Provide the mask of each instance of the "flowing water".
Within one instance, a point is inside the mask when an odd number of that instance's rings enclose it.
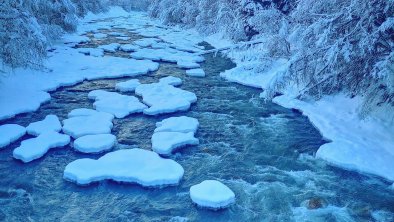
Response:
[[[207,55],[202,67],[208,75],[204,78],[187,77],[184,71],[169,63],[161,63],[158,71],[137,78],[144,83],[156,82],[159,78],[170,75],[182,78],[184,83],[180,88],[196,93],[198,100],[189,111],[152,117],[140,114],[131,115],[123,119],[115,119],[113,131],[119,142],[115,149],[139,148],[150,149],[150,139],[155,127],[155,123],[167,117],[185,115],[197,118],[201,124],[195,137],[200,138],[200,145],[181,149],[171,157],[184,167],[185,173],[180,185],[162,188],[143,188],[137,185],[105,181],[82,187],[63,180],[62,176],[65,166],[72,161],[84,157],[97,158],[102,155],[88,155],[75,152],[70,146],[50,151],[41,159],[25,164],[12,158],[12,152],[26,136],[17,142],[0,151],[0,221],[178,221],[182,221],[186,218],[190,221],[374,221],[372,216],[378,209],[394,213],[394,191],[389,189],[389,183],[380,179],[331,167],[313,157],[318,147],[326,142],[305,116],[294,110],[286,109],[270,102],[266,102],[259,98],[259,90],[227,82],[219,77],[219,73],[235,66],[230,60],[219,56]],[[91,90],[100,89],[114,91],[115,84],[131,78],[120,78],[84,82],[74,86],[61,88],[51,93],[52,99],[35,112],[20,115],[0,123],[15,123],[26,126],[31,122],[40,120],[49,114],[57,114],[61,120],[66,118],[68,112],[76,108],[93,108],[92,101],[86,97]],[[236,195],[236,203],[226,210],[213,211],[199,208],[192,203],[188,193],[189,187],[207,179],[217,179],[229,186]],[[101,44],[123,41],[110,37],[101,41],[97,41],[78,47],[94,47]],[[125,29],[108,30],[103,29],[101,32],[121,31],[135,39],[141,38]],[[128,57],[124,52],[105,55]],[[392,215],[382,213],[389,221]]]

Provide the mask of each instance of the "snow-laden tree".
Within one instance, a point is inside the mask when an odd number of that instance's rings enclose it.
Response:
[[[255,70],[265,70],[267,59],[278,58],[285,58],[289,60],[289,68],[284,72],[279,73],[265,93],[266,98],[270,99],[279,92],[285,92],[298,90],[298,98],[312,97],[318,99],[324,95],[344,92],[351,96],[358,95],[363,97],[366,101],[362,111],[366,113],[374,107],[384,104],[394,107],[394,0],[335,0],[329,1],[317,0],[193,0],[186,3],[181,0],[153,0],[150,4],[149,11],[150,15],[161,19],[168,24],[180,24],[187,27],[196,27],[202,34],[210,34],[221,32],[226,36],[236,41],[263,39],[263,46],[251,46],[255,48],[264,48],[261,52],[254,50],[255,54],[248,59],[260,60],[262,68],[255,67]]]
[[[37,68],[40,67],[42,59],[46,56],[46,51],[47,39],[42,33],[41,27],[34,16],[22,5],[22,1],[3,1],[0,10],[0,54],[2,62],[13,67],[24,66],[28,66]]]

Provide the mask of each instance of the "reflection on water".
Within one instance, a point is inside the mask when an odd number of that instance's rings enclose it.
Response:
[[[373,221],[372,214],[376,214],[376,210],[394,211],[394,192],[388,189],[388,184],[377,178],[365,176],[331,167],[312,157],[319,146],[325,142],[317,131],[306,118],[299,113],[259,99],[259,90],[225,82],[218,75],[221,71],[232,68],[234,64],[229,59],[207,55],[203,68],[208,76],[204,78],[187,77],[184,71],[169,63],[161,63],[160,70],[137,78],[145,83],[156,82],[159,78],[170,75],[182,78],[184,82],[181,88],[197,93],[198,101],[190,111],[153,117],[138,114],[114,121],[113,133],[118,137],[119,145],[114,149],[122,149],[136,147],[150,149],[150,139],[156,122],[171,116],[187,115],[198,119],[201,124],[196,136],[200,141],[200,145],[182,149],[171,157],[181,164],[185,170],[185,175],[180,185],[159,189],[147,189],[131,184],[120,184],[108,181],[81,187],[62,179],[63,168],[70,162],[76,159],[86,157],[97,158],[101,155],[90,155],[77,153],[70,147],[51,151],[44,157],[27,165],[12,159],[12,151],[20,141],[0,151],[0,221],[137,221],[182,221],[185,217],[192,221]],[[68,112],[76,108],[92,108],[92,102],[86,97],[90,90],[101,89],[114,91],[115,83],[127,80],[131,78],[114,79],[84,82],[76,86],[61,88],[51,94],[52,100],[33,113],[23,114],[1,123],[16,123],[26,126],[31,122],[43,119],[47,114],[56,114],[62,119],[66,118]],[[214,212],[199,208],[193,205],[188,194],[189,187],[206,179],[217,179],[229,186],[236,194],[236,203],[228,209]],[[110,37],[87,45],[91,47],[121,40]],[[135,35],[121,29],[115,29],[128,35]],[[129,56],[119,53],[106,56]],[[107,33],[114,30],[101,30]],[[311,211],[307,208],[318,208]]]

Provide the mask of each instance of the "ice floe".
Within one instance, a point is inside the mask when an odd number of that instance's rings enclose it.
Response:
[[[200,144],[198,139],[194,137],[194,132],[185,133],[177,132],[155,132],[152,137],[151,139],[152,145],[152,150],[161,155],[169,155],[175,150],[179,148],[184,147],[188,145],[196,145]]]
[[[100,48],[79,48],[78,51],[79,52],[83,54],[92,56],[96,57],[100,57],[104,56],[104,50]]]
[[[164,113],[170,113],[178,111],[184,111],[189,109],[191,104],[197,101],[197,97],[194,93],[177,88],[173,87],[175,86],[159,83],[154,83],[150,84],[141,84],[136,88],[135,93],[143,97],[143,102],[151,107],[144,110],[144,114],[151,115],[156,115]]]
[[[202,207],[214,209],[219,209],[227,207],[231,204],[235,202],[235,195],[233,191],[221,182],[214,180],[206,180],[198,184],[190,187],[190,196],[193,202]]]
[[[132,52],[137,50],[141,47],[131,44],[123,44],[125,45],[121,45],[119,49],[120,50],[126,52]]]
[[[0,148],[3,148],[9,145],[17,140],[26,134],[26,128],[16,124],[6,124],[0,126]]]
[[[103,45],[99,46],[99,48],[104,50],[106,52],[116,52],[117,49],[119,49],[120,45],[119,43],[110,43],[112,44]]]
[[[184,174],[184,170],[182,166],[176,162],[170,159],[166,159],[162,158],[157,154],[151,151],[140,149],[124,149],[108,153],[97,160],[84,158],[76,160],[67,165],[64,171],[64,178],[82,185],[103,180],[111,180],[121,182],[137,183],[138,184],[149,187],[156,186],[175,185],[179,183]]]
[[[120,82],[116,84],[115,89],[116,89],[121,92],[134,92],[136,87],[140,85],[141,84],[138,79],[132,79],[124,82]]]
[[[79,138],[75,140],[73,145],[76,150],[80,152],[87,153],[99,153],[107,151],[111,149],[112,149],[116,142],[116,136],[115,136],[111,134],[99,134],[97,135],[88,135],[80,137]]]
[[[172,117],[168,118],[156,123],[156,127],[157,127],[154,132],[177,132],[186,133],[191,132],[195,133],[197,131],[199,124],[198,120],[194,118],[185,116],[182,116],[178,117]]]
[[[62,127],[58,117],[55,115],[47,115],[44,120],[36,122],[30,123],[26,128],[28,134],[32,135],[37,136],[43,133],[48,132],[53,132],[51,131],[57,132],[61,131]]]
[[[82,136],[88,135],[103,134],[109,134],[113,126],[112,119],[113,121],[114,116],[108,113],[102,112],[93,112],[88,109],[78,109],[72,111],[69,115],[68,119],[63,120],[63,132],[73,137],[74,138],[78,138]]]
[[[159,83],[166,84],[174,86],[178,86],[182,84],[182,80],[180,78],[171,76],[166,76],[168,77],[164,77],[159,80]]]
[[[191,70],[186,70],[186,74],[189,76],[196,77],[205,77],[205,73],[203,69],[189,69]]]
[[[53,148],[64,147],[70,143],[70,136],[66,135],[55,132],[46,132],[38,136],[38,137],[22,141],[21,145],[13,151],[13,158],[21,160],[24,162],[29,162],[39,158],[45,155],[49,150]]]
[[[139,101],[139,99],[133,96],[128,96],[124,95],[114,92],[110,92],[102,90],[94,90],[89,93],[88,96],[91,99],[95,99],[94,106],[96,110],[113,114],[116,118],[123,118],[130,114],[143,112],[147,107],[147,106]]]

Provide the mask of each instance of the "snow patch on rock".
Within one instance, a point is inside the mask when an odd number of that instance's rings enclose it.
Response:
[[[166,113],[170,113],[178,111],[184,111],[189,109],[191,104],[197,101],[197,97],[194,93],[177,88],[171,85],[164,84],[158,83],[153,83],[151,84],[142,84],[137,87],[135,91],[136,94],[143,97],[143,102],[151,107],[144,110],[144,114],[151,115],[156,115]]]
[[[74,141],[74,148],[78,151],[84,153],[99,153],[107,151],[111,149],[112,149],[116,142],[116,136],[115,136],[111,134],[99,134],[97,135],[88,135],[80,137]]]
[[[0,148],[3,148],[9,145],[17,140],[26,134],[26,128],[16,124],[6,124],[0,126]]]
[[[76,160],[67,165],[64,171],[64,178],[82,185],[104,180],[111,180],[119,182],[123,182],[136,183],[147,187],[158,186],[175,185],[179,183],[184,174],[184,170],[181,165],[172,160],[162,158],[154,152],[141,149],[124,149],[108,153],[97,160],[84,158]]]
[[[31,135],[37,136],[44,133],[49,132],[57,132],[61,131],[62,127],[58,117],[55,115],[47,115],[44,120],[31,123],[26,127],[27,133]]]
[[[113,126],[112,119],[113,121],[114,116],[110,114],[103,112],[93,112],[88,109],[78,109],[72,111],[69,115],[70,118],[63,120],[63,132],[73,137],[74,138],[78,138],[82,136],[88,135],[103,134],[109,134]]]
[[[45,155],[49,150],[53,148],[64,147],[70,143],[70,136],[66,135],[55,132],[46,132],[38,136],[38,137],[22,141],[21,145],[13,151],[13,158],[21,160],[24,162],[29,162],[39,158]]]
[[[121,92],[134,92],[136,87],[140,85],[141,84],[138,79],[132,79],[124,82],[120,82],[116,84],[115,89],[116,89]]]
[[[185,133],[177,132],[155,132],[152,137],[151,139],[152,143],[152,150],[161,155],[169,155],[175,150],[182,147],[189,145],[196,145],[200,144],[198,139],[194,137],[194,132]]]
[[[191,132],[195,133],[197,131],[199,124],[198,120],[194,118],[185,116],[182,116],[178,117],[172,117],[168,118],[156,123],[156,127],[157,127],[154,132],[175,132],[186,133]]]
[[[89,93],[88,96],[91,99],[95,99],[94,106],[96,110],[113,114],[116,118],[123,118],[130,114],[142,112],[148,107],[139,101],[139,99],[133,96],[122,95],[118,93],[101,90],[94,90]]]
[[[191,69],[186,71],[186,75],[194,77],[205,77],[205,73],[203,69]]]
[[[233,191],[221,182],[214,180],[205,180],[199,184],[195,185],[190,188],[190,196],[193,202],[202,207],[214,209],[219,209],[228,207],[231,204],[235,202],[235,195]]]
[[[164,77],[159,80],[159,83],[166,84],[174,86],[178,86],[182,84],[182,80],[180,78],[171,76],[166,76],[168,77]]]

